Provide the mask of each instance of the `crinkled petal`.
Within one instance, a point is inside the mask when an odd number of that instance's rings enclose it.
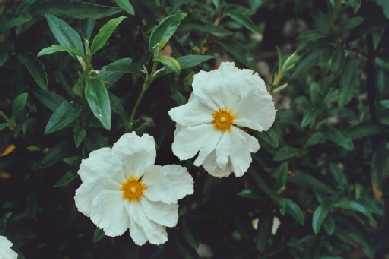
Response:
[[[175,134],[174,141],[172,145],[172,151],[179,159],[184,160],[194,157],[199,151],[210,152],[214,150],[221,137],[221,133],[215,130],[212,124],[202,124],[197,126],[187,127],[183,127],[177,128]]]
[[[254,92],[260,94],[267,93],[265,84],[258,74],[251,70],[237,68],[233,62],[223,62],[218,69],[207,72],[201,71],[193,77],[193,95],[197,96],[204,103],[215,110],[219,108],[228,108],[235,110],[244,99]]]
[[[125,208],[125,202],[120,191],[104,191],[99,194],[96,197],[92,202],[92,208],[91,212],[90,217],[93,223],[98,227],[104,230],[105,234],[108,236],[113,237],[122,235],[129,227],[129,216]]]
[[[223,167],[219,167],[217,163],[216,162],[216,151],[214,151],[208,155],[203,164],[204,169],[211,175],[218,178],[225,177],[229,176],[232,172],[233,170],[231,167],[230,163],[225,164]]]
[[[167,233],[165,227],[162,226],[152,221],[148,218],[143,210],[142,206],[138,203],[129,203],[128,209],[130,213],[130,215],[134,220],[137,225],[141,228],[147,239],[151,244],[161,244],[165,243],[168,239]]]
[[[90,218],[95,225],[103,229],[106,235],[111,236],[118,236],[124,233],[129,226],[128,217],[124,208],[124,204],[125,202],[122,196],[122,192],[120,190],[120,185],[108,179],[103,178],[93,182],[88,182],[84,183],[76,190],[76,194],[74,198],[77,209],[86,216]]]
[[[211,108],[200,102],[199,98],[195,97],[192,94],[191,96],[186,104],[171,109],[168,113],[172,120],[179,124],[183,126],[193,126],[205,123],[211,123],[212,119],[212,114],[213,110]]]
[[[83,182],[89,181],[93,181],[97,178],[102,177],[110,177],[117,179],[119,182],[121,178],[121,172],[122,168],[120,160],[115,156],[113,154],[111,148],[106,147],[93,151],[90,153],[88,158],[82,160],[78,173],[80,176]]]
[[[173,227],[177,225],[178,219],[178,204],[174,203],[169,204],[161,202],[157,202],[151,201],[145,198],[140,201],[140,203],[147,217],[154,222],[161,225],[169,227]]]
[[[147,238],[143,230],[135,221],[134,217],[130,215],[132,214],[131,210],[131,206],[129,203],[125,205],[127,211],[130,216],[129,218],[130,224],[130,236],[134,242],[136,244],[140,246],[144,245],[147,241]]]
[[[0,236],[0,258],[3,259],[17,259],[18,256],[16,252],[11,249],[12,245],[12,244],[6,237],[2,236]]]
[[[252,160],[250,153],[258,151],[260,147],[257,139],[251,136],[242,130],[233,126],[230,131],[224,134],[216,150],[216,161],[219,167],[223,168],[228,164],[230,159],[232,167],[236,176],[239,177],[245,173],[249,167]]]
[[[275,119],[276,111],[271,95],[266,92],[262,93],[254,93],[248,95],[245,99],[241,101],[237,110],[237,118],[235,122],[238,125],[242,127],[247,127],[256,130],[261,131],[268,130],[272,125]]]
[[[177,200],[182,198],[188,195],[193,193],[193,180],[192,176],[188,173],[186,168],[178,165],[167,165],[163,166],[153,166],[146,170],[142,180],[146,186],[145,196],[150,200],[155,202],[160,201],[166,203],[177,203]]]
[[[113,154],[118,157],[121,161],[123,166],[123,170],[126,174],[126,177],[134,176],[139,177],[143,175],[143,170],[147,167],[154,164],[156,155],[155,148],[155,142],[153,137],[147,134],[140,136],[137,135],[133,132],[127,133],[121,136],[119,140],[113,145],[112,150]]]
[[[90,181],[82,183],[76,191],[74,198],[76,206],[79,211],[85,215],[89,217],[92,209],[92,202],[96,197],[97,194],[105,190],[116,191],[120,190],[120,184],[113,181],[107,178],[101,178],[95,181]]]

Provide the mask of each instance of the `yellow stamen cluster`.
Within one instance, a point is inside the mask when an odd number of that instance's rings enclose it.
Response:
[[[229,131],[231,127],[235,121],[236,117],[234,113],[228,109],[224,108],[221,108],[213,112],[212,117],[213,115],[213,119],[212,121],[214,128],[222,132]]]
[[[145,190],[145,186],[143,182],[138,178],[134,177],[131,177],[121,184],[121,190],[123,194],[123,198],[129,201],[130,202],[138,202],[143,196]]]

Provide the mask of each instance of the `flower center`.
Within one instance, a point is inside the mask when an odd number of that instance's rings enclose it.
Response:
[[[131,177],[121,184],[121,190],[123,194],[123,198],[127,199],[130,202],[138,202],[143,196],[145,190],[145,186],[143,182],[138,178],[134,177]]]
[[[230,130],[231,126],[234,122],[236,118],[235,114],[233,112],[226,108],[221,108],[216,111],[214,111],[212,115],[213,117],[212,123],[213,123],[214,128],[220,131],[224,132]]]

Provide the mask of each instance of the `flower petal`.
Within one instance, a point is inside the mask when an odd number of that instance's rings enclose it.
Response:
[[[216,150],[216,161],[219,167],[224,168],[222,167],[226,166],[230,159],[232,167],[236,176],[239,177],[245,173],[249,167],[252,160],[250,153],[258,151],[260,147],[257,139],[251,136],[242,130],[233,126],[229,132],[224,134]]]
[[[153,166],[146,170],[144,175],[142,179],[146,186],[145,196],[151,201],[160,201],[166,203],[177,203],[177,200],[182,198],[189,194],[193,194],[193,179],[191,175],[187,172],[186,168],[178,165],[167,165],[163,166]]]
[[[18,256],[16,252],[11,249],[12,245],[12,244],[6,237],[2,236],[0,236],[0,258],[3,259],[17,259]]]
[[[126,201],[122,197],[121,192],[108,191],[104,191],[97,195],[95,199],[93,200],[92,205],[93,206],[90,217],[93,223],[98,227],[104,230],[105,234],[108,236],[113,237],[122,235],[129,227],[129,216],[126,211],[124,206]]]
[[[122,162],[124,168],[123,169],[127,177],[131,176],[135,176],[139,177],[143,175],[143,170],[147,167],[154,164],[156,155],[155,150],[155,142],[153,137],[147,134],[140,136],[138,136],[133,132],[127,133],[121,136],[119,140],[113,145],[112,150],[113,154],[119,158]]]
[[[266,92],[261,94],[256,93],[258,92],[254,92],[247,96],[244,100],[240,102],[237,112],[238,115],[235,123],[240,126],[249,128],[260,131],[268,130],[272,125],[275,119],[276,114],[276,110],[273,103],[271,95]]]
[[[120,184],[116,183],[109,179],[100,180],[102,179],[98,179],[94,181],[89,181],[82,183],[76,191],[74,198],[76,206],[79,211],[85,215],[89,217],[91,213],[92,209],[92,202],[95,198],[98,193],[105,190],[109,190],[116,191],[120,189]]]
[[[216,151],[214,151],[208,155],[205,160],[203,164],[204,169],[211,175],[218,178],[222,177],[226,177],[230,175],[231,174],[233,170],[231,167],[230,163],[225,164],[225,166],[223,167],[219,167],[219,166],[216,162]]]
[[[215,149],[216,146],[221,136],[221,133],[215,130],[211,124],[202,124],[197,126],[187,127],[180,127],[176,129],[175,134],[174,141],[172,145],[172,151],[179,159],[184,160],[188,159],[194,156],[201,150],[204,152]]]
[[[191,96],[186,104],[171,109],[168,113],[172,120],[179,124],[183,126],[193,126],[205,123],[211,123],[212,119],[212,114],[213,110],[207,106],[200,102],[199,98],[192,95]]]
[[[125,201],[124,200],[119,186],[108,179],[102,179],[97,181],[84,183],[76,190],[75,201],[77,209],[92,220],[93,223],[98,227],[104,230],[105,234],[112,237],[121,235],[125,232],[129,225],[128,216],[124,208]]]
[[[178,204],[174,203],[169,204],[161,202],[157,202],[151,201],[147,199],[141,199],[140,203],[147,217],[151,220],[158,224],[169,227],[173,227],[177,225],[178,219]]]
[[[142,228],[135,222],[134,218],[130,216],[130,236],[134,242],[136,244],[140,246],[144,245],[147,241],[147,238]],[[130,208],[130,204],[126,204],[126,208],[129,214],[130,214],[131,209]]]
[[[88,158],[82,160],[78,173],[80,176],[83,182],[89,181],[93,181],[97,178],[102,177],[110,177],[113,175],[120,177],[116,179],[120,179],[121,165],[120,161],[112,153],[112,149],[105,147],[91,152]]]
[[[129,203],[129,205],[127,208],[129,211],[131,216],[134,220],[137,225],[142,229],[148,241],[152,244],[161,244],[165,243],[168,239],[166,229],[162,226],[150,220],[149,219],[144,212],[142,206],[138,203]]]

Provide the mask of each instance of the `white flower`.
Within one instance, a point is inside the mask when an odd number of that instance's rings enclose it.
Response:
[[[91,152],[88,158],[81,161],[79,173],[83,184],[76,190],[75,200],[76,206],[80,212],[89,217],[96,226],[104,230],[105,234],[112,237],[121,235],[129,228],[131,238],[136,244],[143,245],[148,241],[152,244],[161,244],[167,241],[167,233],[165,227],[175,227],[178,220],[178,200],[189,194],[193,194],[193,179],[184,167],[177,165],[170,165],[162,166],[154,165],[155,159],[155,143],[154,138],[146,134],[140,137],[133,133],[126,133],[111,148],[105,147]]]
[[[272,226],[272,230],[271,231],[274,236],[276,234],[281,223],[278,217],[274,217],[273,220]]]
[[[18,256],[16,252],[11,249],[11,248],[13,245],[6,237],[2,236],[0,236],[0,259],[16,259]]]
[[[212,175],[218,177],[225,177],[234,172],[237,177],[242,176],[247,170],[252,160],[250,153],[259,151],[260,146],[256,138],[248,134],[243,128],[247,128],[258,131],[263,131],[269,129],[275,120],[276,111],[271,96],[267,91],[265,83],[254,71],[246,69],[238,69],[232,62],[223,62],[218,69],[209,72],[201,71],[193,77],[193,92],[187,104],[169,110],[170,117],[177,123],[172,150],[179,159],[184,160],[198,155],[194,163],[197,167],[201,165]]]

